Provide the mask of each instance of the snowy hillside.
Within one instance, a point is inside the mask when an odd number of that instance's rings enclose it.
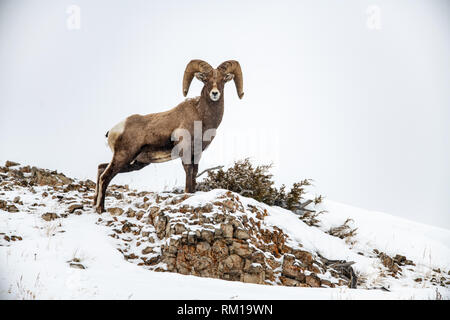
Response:
[[[106,202],[107,213],[96,215],[91,205],[95,185],[90,181],[80,181],[52,171],[9,163],[0,169],[0,299],[450,299],[450,230],[420,224],[383,213],[369,211],[325,200],[317,208],[326,211],[317,217],[319,222],[310,226],[292,212],[278,207],[271,207],[228,191],[220,189],[192,194],[157,193],[131,190],[126,186],[111,186]],[[358,289],[350,289],[353,280]]]

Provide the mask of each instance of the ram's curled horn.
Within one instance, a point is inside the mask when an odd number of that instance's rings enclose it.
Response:
[[[183,81],[183,95],[186,96],[193,78],[196,72],[200,72],[205,73],[209,72],[212,68],[208,63],[202,60],[191,60],[186,67],[184,74]]]
[[[225,74],[232,73],[234,76],[234,80],[237,92],[238,95],[240,99],[242,98],[244,94],[243,89],[243,78],[241,68],[239,62],[234,60],[230,60],[222,63],[217,69]]]

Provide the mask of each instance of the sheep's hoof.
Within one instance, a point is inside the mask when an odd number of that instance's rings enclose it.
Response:
[[[101,214],[106,211],[105,210],[103,207],[99,206],[96,207],[96,212],[99,214]]]

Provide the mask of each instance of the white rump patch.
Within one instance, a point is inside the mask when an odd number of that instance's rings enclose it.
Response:
[[[111,150],[114,152],[114,146],[117,139],[123,132],[125,127],[125,121],[127,120],[124,120],[114,126],[109,132],[108,135],[108,144]]]

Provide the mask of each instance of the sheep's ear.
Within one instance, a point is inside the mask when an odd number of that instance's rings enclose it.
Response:
[[[225,75],[224,80],[226,82],[230,81],[230,80],[234,79],[234,74],[230,73],[229,73]]]
[[[203,82],[205,82],[207,78],[205,74],[201,72],[196,72],[195,75],[195,77],[199,80]]]

